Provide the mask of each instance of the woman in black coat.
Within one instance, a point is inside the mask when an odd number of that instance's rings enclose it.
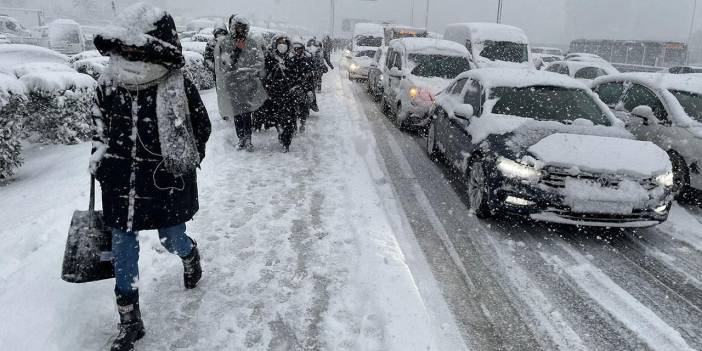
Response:
[[[205,145],[210,135],[211,127],[207,113],[195,86],[180,70],[185,63],[172,17],[164,11],[142,3],[127,8],[117,22],[122,26],[96,36],[95,45],[100,52],[111,57],[109,66],[100,79],[93,116],[95,130],[90,169],[101,185],[105,225],[112,228],[113,253],[116,282],[115,290],[120,318],[120,332],[112,346],[113,351],[133,350],[134,343],[144,335],[144,327],[139,309],[138,278],[139,245],[136,234],[141,230],[158,230],[163,245],[169,252],[179,255],[183,259],[185,287],[192,290],[201,278],[200,257],[196,242],[187,236],[185,223],[193,218],[199,207],[196,174],[196,170],[205,155]]]

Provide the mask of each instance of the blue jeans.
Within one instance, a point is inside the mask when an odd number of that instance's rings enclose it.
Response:
[[[137,232],[128,232],[118,229],[112,228],[112,243],[113,263],[115,272],[116,280],[115,292],[117,296],[127,298],[132,296],[137,293],[137,289],[134,285],[139,279],[138,261],[139,257],[139,243],[137,239]],[[166,250],[183,258],[188,256],[191,252],[193,248],[193,242],[186,234],[186,224],[181,224],[173,227],[158,229],[160,241]]]

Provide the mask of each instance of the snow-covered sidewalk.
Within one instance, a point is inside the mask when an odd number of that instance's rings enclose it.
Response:
[[[311,116],[307,133],[295,139],[290,154],[280,154],[274,130],[254,134],[255,153],[235,152],[236,139],[232,126],[220,120],[214,91],[202,92],[215,129],[199,179],[201,209],[187,231],[200,243],[206,277],[194,292],[182,289],[182,263],[162,249],[154,232],[141,232],[140,288],[147,335],[138,345],[138,350],[460,350],[464,347],[421,253],[403,224],[404,218],[384,177],[365,118],[357,113],[336,71],[325,78],[325,92],[320,97],[321,112]],[[74,286],[59,279],[66,232],[73,210],[87,208],[89,144],[73,146],[32,147],[26,151],[26,163],[15,181],[0,188],[0,215],[2,222],[0,249],[0,350],[94,350],[106,348],[116,329],[117,319],[111,281]]]

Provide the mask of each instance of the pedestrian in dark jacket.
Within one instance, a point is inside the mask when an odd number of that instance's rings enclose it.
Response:
[[[194,289],[202,276],[199,251],[196,242],[186,235],[186,224],[199,209],[196,170],[205,155],[205,146],[211,131],[209,118],[196,88],[183,74],[181,70],[185,63],[173,19],[166,11],[141,3],[126,8],[117,20],[118,26],[96,36],[94,41],[97,49],[104,55],[110,56],[108,67],[99,82],[93,114],[94,127],[93,150],[90,165],[91,172],[101,184],[105,226],[112,227],[112,250],[116,282],[115,291],[120,318],[119,333],[112,346],[111,351],[133,350],[134,343],[145,334],[139,306],[138,275],[139,244],[136,234],[142,230],[158,230],[162,245],[170,252],[179,256],[183,261],[185,288]]]
[[[214,52],[217,41],[220,37],[228,35],[228,30],[222,25],[218,25],[213,31],[214,39],[209,40],[206,47],[204,55],[205,64],[206,68],[212,72],[216,80],[215,67],[215,57]]]
[[[310,39],[307,44],[307,51],[311,54],[311,58],[313,62],[313,74],[315,89],[317,93],[321,93],[322,87],[322,80],[324,74],[328,73],[329,69],[325,63],[322,43],[314,39]]]
[[[292,43],[290,39],[284,35],[278,35],[273,38],[271,46],[266,56],[265,61],[264,85],[269,97],[269,106],[272,117],[276,122],[276,127],[278,131],[278,137],[282,147],[282,152],[288,152],[296,129],[295,100],[292,90],[294,83],[292,73],[289,67],[290,61],[290,54]]]
[[[293,100],[296,119],[300,121],[300,132],[304,132],[306,127],[306,121],[309,116],[311,106],[315,99],[314,93],[315,87],[315,62],[312,55],[306,51],[304,43],[298,42],[294,42],[292,55],[290,56],[288,66],[291,73]]]
[[[335,69],[331,61],[331,54],[333,50],[334,52],[334,43],[330,36],[327,35],[323,40],[322,44],[323,52],[323,56],[325,61],[329,67],[333,70]]]

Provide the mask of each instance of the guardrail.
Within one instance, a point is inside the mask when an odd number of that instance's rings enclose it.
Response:
[[[649,73],[654,72],[658,72],[667,69],[667,67],[660,67],[640,65],[624,64],[619,64],[613,63],[615,64],[611,64],[621,72],[647,72]]]

